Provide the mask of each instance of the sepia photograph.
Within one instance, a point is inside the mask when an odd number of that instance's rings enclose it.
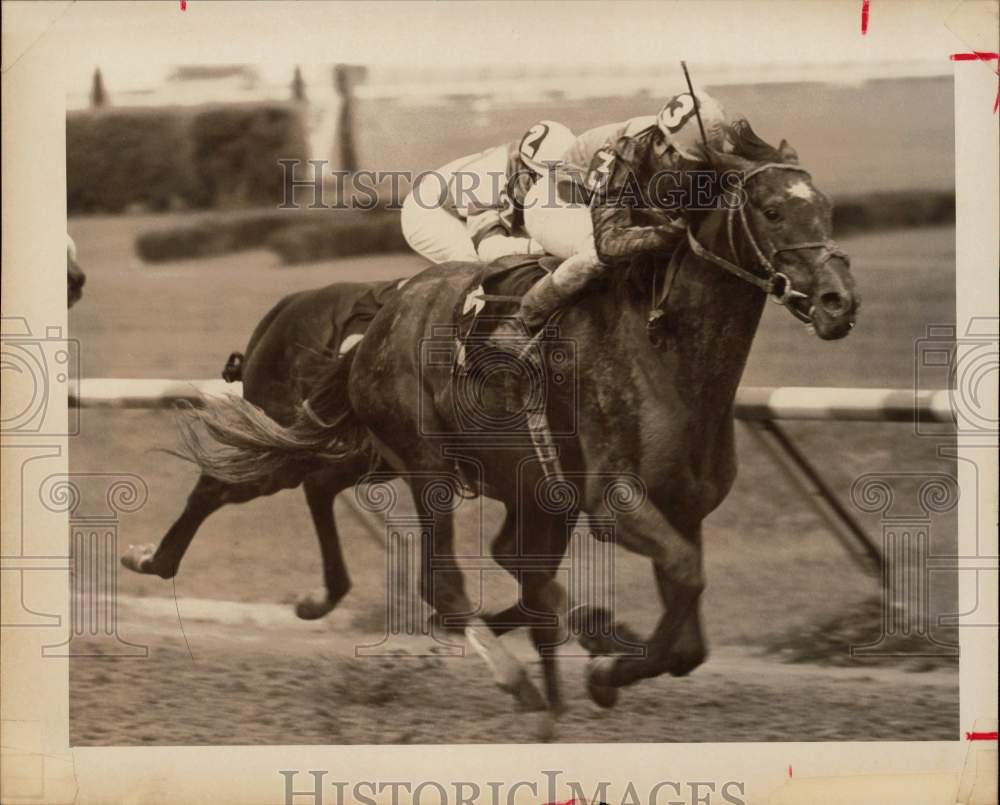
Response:
[[[996,71],[989,53],[957,39],[965,18],[947,3],[256,3],[185,0],[153,3],[80,3],[50,18],[64,132],[65,186],[45,191],[65,203],[66,328],[50,327],[4,298],[4,437],[58,435],[65,471],[17,456],[19,535],[4,534],[5,626],[42,626],[41,657],[67,663],[68,747],[410,746],[483,744],[720,745],[844,742],[956,742],[983,734],[996,766],[996,702],[968,718],[966,631],[996,648],[996,507],[965,447],[996,457],[997,320],[988,285],[960,302],[958,164],[996,168],[996,153],[962,151],[958,70]],[[703,790],[660,768],[677,790],[627,796],[574,782],[562,766],[526,802],[602,802],[751,802],[735,775]],[[273,801],[322,801],[320,765],[270,768]],[[32,592],[32,568],[60,569],[69,609],[60,617]],[[69,523],[62,566],[39,540],[51,516]],[[374,782],[370,797],[327,779],[327,801],[384,801]],[[953,42],[920,27],[936,13]],[[10,389],[36,373],[46,393]],[[995,224],[972,237],[995,252]],[[492,803],[522,801],[513,790],[493,793]],[[349,768],[326,765],[335,780],[353,780]],[[48,393],[66,398],[66,409],[46,409]],[[791,784],[792,764],[771,770]]]

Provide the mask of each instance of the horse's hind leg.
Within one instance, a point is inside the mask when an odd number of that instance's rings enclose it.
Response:
[[[122,565],[138,573],[157,575],[165,579],[173,578],[177,572],[182,559],[197,531],[206,519],[225,504],[245,502],[263,494],[257,484],[230,484],[202,473],[189,496],[185,509],[156,547],[151,544],[131,546],[121,558]]]
[[[308,620],[321,618],[333,610],[350,589],[351,584],[342,551],[333,511],[334,499],[339,492],[352,485],[357,479],[357,474],[336,470],[307,477],[303,484],[306,499],[314,522],[321,551],[325,588],[305,594],[298,599],[295,610],[298,617]]]
[[[436,611],[435,622],[452,629],[462,628],[471,646],[487,664],[498,687],[514,696],[522,710],[545,710],[545,703],[520,662],[501,645],[491,629],[481,618],[472,616],[473,608],[466,594],[462,572],[455,558],[453,505],[454,489],[447,483],[419,476],[408,478],[418,515],[429,525],[431,538],[423,543],[420,587],[422,596]]]
[[[524,514],[523,522],[540,526],[540,532],[531,534],[530,540],[518,534],[518,518],[515,508],[510,508],[501,531],[492,543],[492,555],[499,564],[519,581],[521,591],[519,604],[495,615],[483,618],[497,634],[526,625],[541,660],[549,709],[556,714],[564,709],[559,683],[556,653],[559,647],[568,641],[566,618],[568,599],[565,589],[555,578],[568,542],[569,531],[565,524],[575,519],[576,513],[554,516],[534,507]],[[529,559],[530,569],[524,567],[524,559]]]

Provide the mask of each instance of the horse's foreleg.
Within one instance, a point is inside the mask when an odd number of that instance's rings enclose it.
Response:
[[[613,689],[668,672],[677,675],[688,673],[703,661],[706,653],[699,620],[699,599],[704,586],[700,525],[684,533],[673,526],[662,512],[647,498],[632,511],[617,512],[617,533],[621,546],[652,558],[664,612],[646,646],[644,656],[608,656],[595,658],[588,672],[588,683],[591,694],[599,704],[607,706],[614,701]]]
[[[674,587],[670,576],[658,565],[654,565],[657,586],[666,612],[674,611],[680,618],[680,613],[686,611],[681,624],[676,630],[665,636],[662,645],[667,645],[663,661],[666,672],[674,676],[684,676],[703,663],[707,655],[707,647],[702,628],[700,614],[700,595],[702,588],[693,589],[681,587],[680,589]],[[651,651],[655,653],[661,644],[654,639]],[[700,532],[697,538],[700,546]],[[678,594],[684,598],[679,599]]]
[[[684,676],[702,663],[707,653],[700,625],[699,605],[701,590],[697,588],[679,587],[671,583],[658,565],[656,569],[658,585],[665,581],[671,586],[664,612],[646,646],[645,656],[607,656],[595,658],[591,667],[588,682],[599,687],[615,688],[630,685],[642,679],[669,673],[675,676]]]
[[[213,513],[227,503],[247,501],[261,495],[257,485],[230,484],[202,474],[188,498],[185,509],[156,547],[151,544],[131,546],[121,558],[122,565],[138,573],[157,575],[165,579],[174,578],[185,553],[200,526]]]
[[[321,618],[333,610],[350,589],[351,583],[342,552],[333,511],[334,499],[341,490],[350,486],[355,478],[324,475],[307,476],[303,484],[305,495],[313,520],[320,546],[325,588],[302,595],[297,599],[295,610],[298,617],[309,620]]]

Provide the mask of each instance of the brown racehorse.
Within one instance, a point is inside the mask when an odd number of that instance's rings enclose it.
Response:
[[[420,515],[434,525],[424,547],[422,593],[445,626],[462,628],[493,671],[496,681],[527,704],[538,704],[523,669],[501,646],[495,636],[516,625],[527,625],[542,660],[549,708],[561,708],[555,647],[567,641],[567,595],[555,577],[568,543],[568,524],[581,512],[615,522],[614,539],[624,548],[651,558],[662,609],[658,624],[639,652],[614,652],[615,643],[585,633],[584,645],[595,654],[587,670],[588,690],[598,705],[613,705],[619,687],[665,673],[684,676],[704,661],[706,653],[698,605],[703,586],[702,521],[727,495],[735,478],[734,399],[767,296],[774,296],[824,340],[844,337],[854,325],[858,304],[848,260],[831,240],[832,209],[788,146],[768,147],[745,126],[738,133],[737,154],[713,154],[714,168],[742,172],[742,204],[692,214],[689,241],[668,261],[637,260],[628,271],[612,272],[602,292],[592,292],[564,311],[558,323],[560,342],[573,344],[579,365],[577,383],[560,383],[547,359],[542,361],[545,408],[565,475],[563,481],[547,479],[525,434],[524,410],[517,425],[491,429],[510,409],[511,370],[485,367],[473,397],[481,409],[471,434],[448,362],[426,362],[422,345],[434,340],[436,329],[452,323],[481,268],[464,264],[436,265],[414,278],[377,314],[351,360],[336,367],[310,410],[284,428],[241,399],[214,402],[197,413],[219,445],[191,439],[192,454],[207,473],[247,483],[278,466],[321,460],[336,465],[353,460],[361,443],[372,443],[389,466],[409,483]],[[520,605],[497,615],[477,617],[454,559],[450,497],[458,486],[461,478],[507,506],[507,521],[492,545],[493,557],[521,583]]]
[[[351,327],[351,316],[361,310],[370,316],[377,309],[376,300],[392,283],[337,283],[322,288],[294,293],[280,300],[256,326],[244,353],[233,353],[222,375],[229,381],[244,380],[244,397],[277,422],[291,425],[318,372],[317,366],[327,364],[344,337],[341,326]],[[341,491],[352,486],[370,469],[368,457],[358,454],[353,460],[331,464],[286,465],[251,481],[230,483],[203,472],[190,494],[185,509],[157,546],[151,544],[131,546],[122,557],[122,565],[136,572],[170,578],[176,575],[185,552],[205,519],[226,504],[241,503],[302,484],[320,544],[325,587],[299,596],[295,612],[304,619],[316,619],[330,612],[350,589],[350,580],[343,557],[333,512],[333,499]]]

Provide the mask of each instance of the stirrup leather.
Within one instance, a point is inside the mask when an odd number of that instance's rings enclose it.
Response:
[[[535,452],[546,479],[552,481],[564,481],[564,475],[559,458],[558,448],[554,442],[546,414],[544,396],[539,400],[537,395],[532,394],[526,409],[526,422]],[[519,357],[533,361],[539,368],[541,363],[538,351],[539,343],[544,336],[544,327],[532,337],[522,350]]]

